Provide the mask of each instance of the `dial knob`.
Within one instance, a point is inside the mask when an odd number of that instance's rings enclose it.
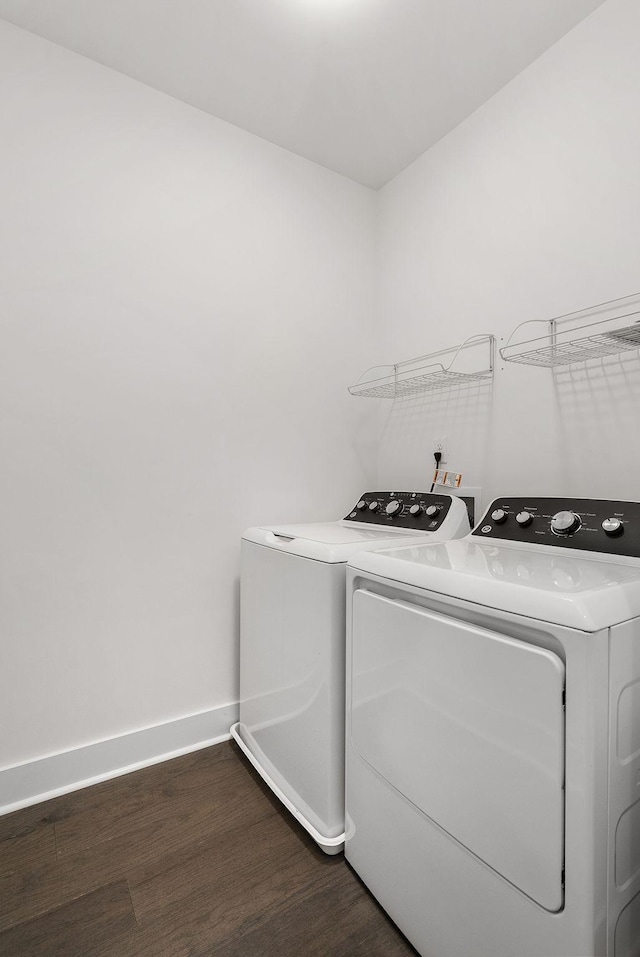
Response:
[[[395,516],[402,511],[402,503],[396,500],[392,500],[386,507],[386,513],[391,516]]]
[[[418,504],[415,504],[410,507],[409,511],[412,516],[416,517],[421,514],[423,510],[422,506]]]
[[[365,509],[367,504],[364,500],[360,500],[357,504],[356,506],[357,510],[361,511]]]
[[[555,514],[551,520],[551,530],[557,534],[569,534],[579,528],[580,524],[580,519],[577,514],[570,510],[564,510]]]
[[[507,513],[502,509],[496,509],[491,513],[491,517],[493,521],[497,524],[501,524],[505,522],[507,518]]]
[[[603,520],[602,527],[606,534],[612,537],[623,533],[623,525],[620,519],[613,517]]]
[[[531,524],[533,520],[533,516],[529,511],[523,510],[518,513],[515,518],[517,523],[522,527],[526,527]]]
[[[437,514],[438,510],[438,506],[434,505],[431,505],[426,508],[425,512],[427,516],[431,517]]]
[[[375,512],[378,508],[380,504],[376,501],[371,501],[373,502],[370,502],[368,507],[371,512]]]

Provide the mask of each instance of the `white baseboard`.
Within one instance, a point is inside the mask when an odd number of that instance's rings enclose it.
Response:
[[[230,739],[230,728],[238,719],[238,703],[233,703],[214,709],[37,759],[0,770],[0,815],[148,766]]]

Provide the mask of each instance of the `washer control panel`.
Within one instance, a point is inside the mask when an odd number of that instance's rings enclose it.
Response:
[[[351,511],[343,519],[347,521],[380,526],[388,526],[410,530],[433,531],[439,528],[451,507],[451,498],[447,495],[422,492],[382,492],[364,492]]]
[[[480,538],[535,543],[640,558],[640,503],[612,500],[523,497],[495,499],[472,534]]]

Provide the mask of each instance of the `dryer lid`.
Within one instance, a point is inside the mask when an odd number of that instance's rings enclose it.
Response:
[[[399,582],[444,595],[553,624],[594,632],[640,615],[640,566],[616,561],[602,561],[545,548],[523,548],[486,542],[477,542],[467,538],[456,541],[418,544],[354,556],[349,564],[354,568],[389,580]]]

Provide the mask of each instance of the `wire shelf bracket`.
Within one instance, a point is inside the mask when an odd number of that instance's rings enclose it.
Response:
[[[468,338],[460,345],[391,365],[371,367],[363,374],[355,385],[349,387],[348,391],[355,396],[374,398],[395,398],[422,393],[444,391],[477,381],[488,381],[493,377],[495,337],[491,335],[483,334]]]
[[[498,350],[502,361],[549,368],[557,367],[640,349],[640,293],[632,295],[603,303],[549,320],[529,320],[514,329],[506,345]],[[547,333],[542,336],[512,344],[511,340],[517,331],[523,326],[535,322],[545,322],[548,327]]]

